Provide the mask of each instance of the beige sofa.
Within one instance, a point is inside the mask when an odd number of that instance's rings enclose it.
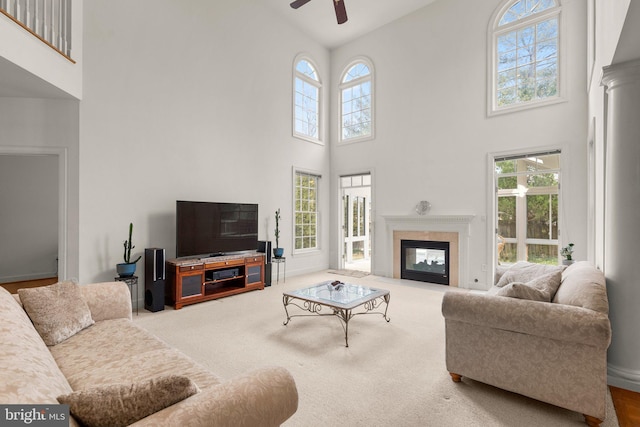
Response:
[[[92,390],[108,384],[135,384],[163,375],[179,375],[187,377],[197,386],[197,393],[135,422],[134,426],[276,426],[284,422],[297,410],[298,400],[297,390],[293,379],[286,369],[274,367],[263,368],[223,382],[210,371],[133,323],[131,319],[131,303],[128,286],[120,281],[79,286],[81,297],[87,303],[94,323],[58,344],[47,347],[16,297],[0,287],[0,404],[58,404],[57,397],[79,390]],[[71,425],[77,425],[76,419],[71,419]]]
[[[584,414],[586,423],[593,426],[599,425],[605,417],[605,401],[607,393],[607,351],[611,336],[605,280],[603,274],[587,262],[577,262],[559,273],[560,280],[558,290],[550,289],[551,302],[527,300],[520,297],[508,297],[495,295],[503,291],[495,285],[487,294],[449,291],[444,295],[442,307],[446,331],[446,366],[454,381],[459,382],[463,376]]]

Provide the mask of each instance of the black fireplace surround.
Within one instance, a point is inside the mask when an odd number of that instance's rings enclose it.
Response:
[[[401,278],[445,285],[449,285],[449,242],[437,241],[411,240],[401,240]]]

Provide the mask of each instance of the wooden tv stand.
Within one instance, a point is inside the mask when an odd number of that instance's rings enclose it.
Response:
[[[201,258],[183,258],[166,260],[167,282],[165,289],[165,303],[179,309],[186,305],[228,296],[250,291],[264,289],[264,255],[256,252],[248,252],[238,254]]]

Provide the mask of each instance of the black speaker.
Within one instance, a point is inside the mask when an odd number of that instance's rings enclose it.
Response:
[[[265,253],[265,262],[267,263],[271,263],[272,251],[272,245],[271,241],[258,241],[258,245],[257,252],[261,253]]]
[[[158,248],[147,248],[145,251],[145,309],[152,312],[164,310],[165,294],[165,250]]]
[[[272,256],[272,243],[269,241],[258,241],[258,245],[257,252],[265,254],[264,279],[265,287],[271,286],[272,268],[271,258]]]
[[[264,277],[265,287],[267,286],[271,286],[272,278],[272,266],[273,264],[269,262],[265,264],[264,269]]]

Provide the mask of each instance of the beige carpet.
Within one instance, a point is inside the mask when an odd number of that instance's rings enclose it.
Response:
[[[284,426],[484,426],[584,426],[583,417],[579,414],[466,379],[458,385],[451,381],[444,364],[444,321],[440,312],[442,293],[448,287],[376,277],[350,278],[349,282],[391,290],[388,324],[380,315],[357,316],[350,323],[349,348],[344,347],[344,332],[338,319],[333,317],[297,317],[284,327],[285,314],[282,303],[282,291],[295,289],[326,280],[335,280],[335,275],[326,272],[289,278],[285,284],[274,285],[266,289],[185,307],[177,311],[170,308],[154,314],[143,310],[133,320],[208,367],[222,378],[230,378],[261,366],[277,365],[286,367],[295,377],[300,397],[298,411]],[[609,427],[618,425],[610,398],[607,419],[601,426]]]

